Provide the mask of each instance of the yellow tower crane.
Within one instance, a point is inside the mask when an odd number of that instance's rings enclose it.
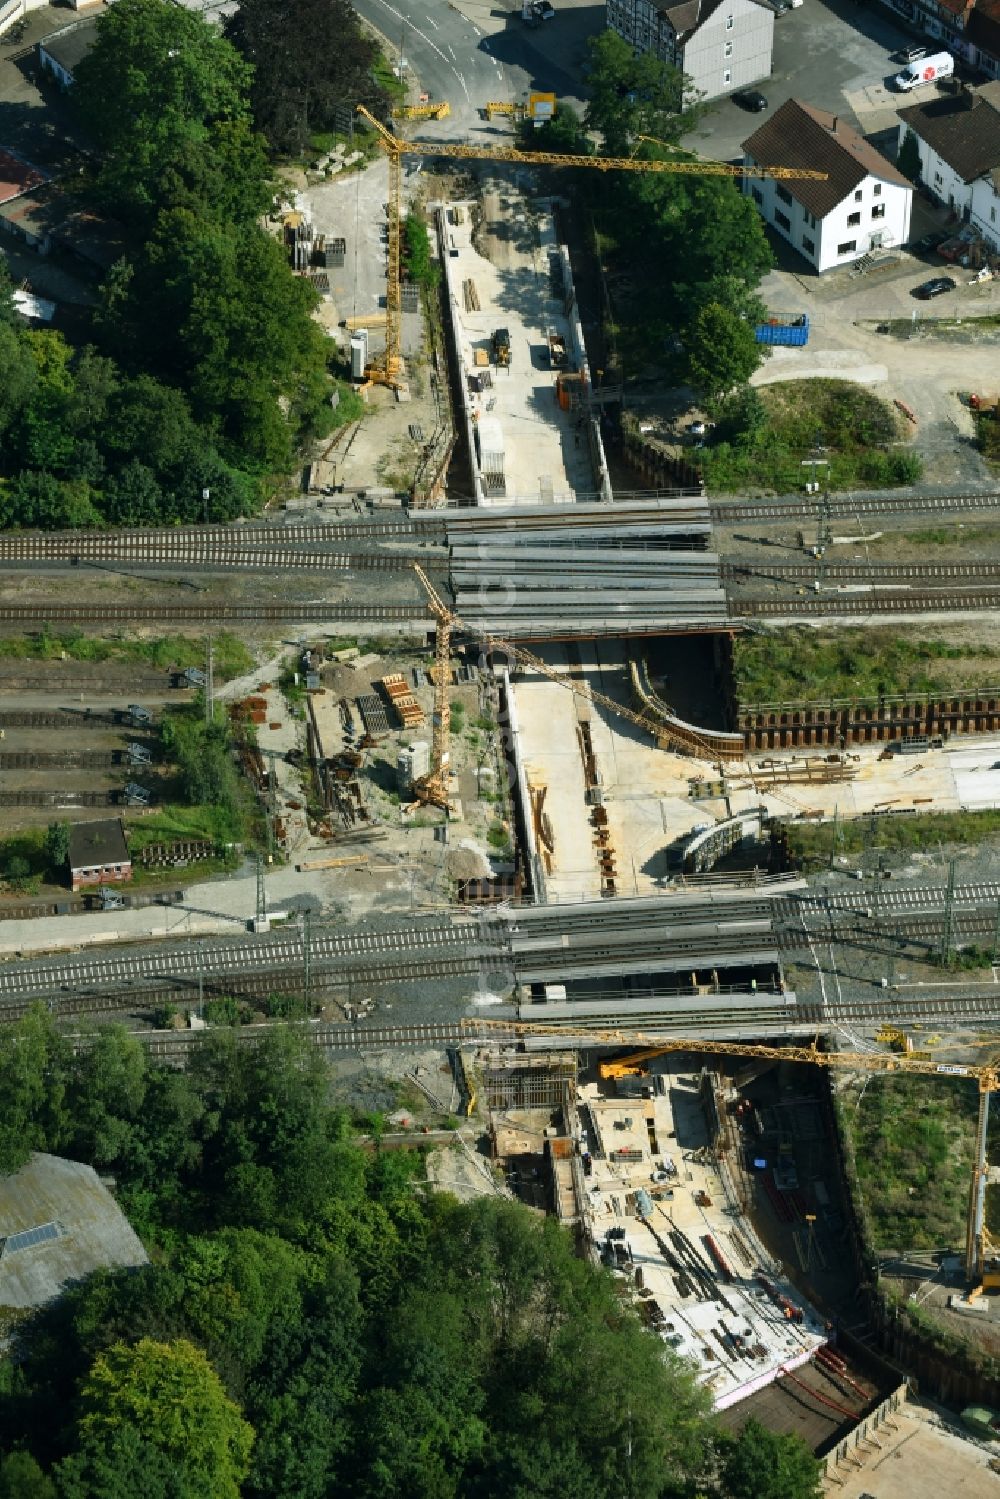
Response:
[[[726,163],[686,158],[682,160],[661,160],[626,157],[564,155],[551,152],[523,151],[514,147],[476,146],[420,140],[408,141],[394,134],[362,104],[355,108],[377,135],[389,164],[388,229],[385,324],[386,343],[384,352],[374,363],[368,375],[373,381],[395,387],[402,382],[400,256],[402,189],[402,158],[407,155],[434,156],[463,160],[483,160],[532,166],[577,167],[605,172],[664,173],[738,178],[743,177],[826,180],[827,174],[817,170],[734,166]],[[374,326],[383,320],[375,315],[368,321]]]
[[[437,620],[437,645],[439,654],[443,648],[447,660],[452,633],[458,630],[480,641],[487,653],[508,658],[539,673],[563,688],[603,707],[647,733],[662,747],[670,744],[670,737],[662,722],[650,714],[637,712],[597,689],[577,682],[554,668],[525,648],[467,623],[445,604],[421,567],[415,563],[414,568],[428,597],[428,605]],[[438,753],[447,754],[447,687],[444,688],[444,734],[438,738],[438,695],[442,691],[441,680],[447,681],[448,673],[441,674],[436,666],[435,695],[435,720],[431,770],[427,779],[437,791],[443,763]],[[687,748],[696,747],[703,750],[706,758],[715,763],[721,751],[706,737],[702,738],[692,730]],[[443,807],[447,804],[436,797],[423,796],[423,799]],[[446,637],[442,647],[442,631]]]
[[[486,1033],[515,1038],[538,1036],[555,1037],[576,1048],[592,1046],[624,1046],[645,1048],[644,1057],[686,1052],[807,1064],[830,1070],[852,1070],[870,1074],[917,1075],[955,1080],[976,1080],[979,1092],[979,1114],[967,1218],[965,1268],[969,1283],[976,1282],[976,1295],[984,1289],[1000,1288],[1000,1264],[995,1257],[1000,1246],[994,1243],[984,1225],[984,1193],[986,1182],[986,1140],[990,1095],[1000,1090],[1000,1067],[997,1063],[973,1064],[938,1062],[909,1053],[884,1053],[822,1052],[814,1045],[780,1045],[698,1038],[662,1038],[647,1033],[610,1029],[570,1028],[544,1024],[473,1019],[461,1021],[462,1030],[472,1041]],[[614,1076],[613,1064],[603,1064],[601,1074]],[[635,1063],[637,1057],[623,1059]]]
[[[421,566],[415,564],[415,570],[428,596],[428,604],[437,621],[435,658],[431,764],[429,772],[414,784],[414,793],[420,801],[449,812],[450,712],[449,696],[450,674],[450,642],[454,618]]]

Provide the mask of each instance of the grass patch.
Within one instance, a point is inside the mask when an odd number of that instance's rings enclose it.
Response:
[[[977,847],[994,839],[1000,832],[1000,810],[986,810],[973,812],[933,812],[904,817],[878,818],[876,832],[876,846],[881,851],[909,853],[941,843]],[[828,867],[832,851],[839,855],[861,854],[870,826],[870,818],[859,818],[839,825],[836,829],[836,847],[834,851],[834,822],[819,825],[787,823],[789,856],[797,867],[809,871]]]
[[[953,694],[956,690],[953,663],[971,660],[989,662],[1000,656],[1000,651],[978,644],[955,643],[938,637],[918,638],[900,636],[890,629],[814,631],[803,628],[792,628],[771,634],[737,637],[733,649],[734,691],[740,706],[803,701],[823,703],[831,699],[861,700],[909,694]]]
[[[151,844],[179,841],[209,841],[221,848],[231,840],[232,825],[228,814],[211,805],[186,806],[177,804],[169,804],[151,813],[125,813],[130,848],[134,854]],[[156,871],[161,877],[165,877],[165,871]]]
[[[842,1095],[841,1120],[851,1137],[859,1185],[875,1249],[939,1249],[963,1243],[970,1174],[973,1159],[978,1100],[974,1086],[915,1076],[896,1078],[873,1076]]]
[[[801,464],[818,447],[825,464],[816,475],[834,491],[852,487],[879,488],[915,482],[923,468],[916,454],[890,446],[911,435],[892,406],[865,388],[844,380],[810,379],[771,384],[757,389],[751,406],[741,393],[720,405],[713,441],[697,455],[708,489],[714,492],[731,492],[748,486],[778,492],[800,491],[807,475]],[[753,421],[746,419],[752,408]]]
[[[34,894],[44,879],[61,879],[66,884],[66,871],[52,871],[45,846],[46,832],[45,828],[33,828],[14,834],[0,841],[0,880],[6,890],[13,894]]]
[[[980,412],[975,415],[975,426],[978,447],[984,458],[990,464],[1000,466],[1000,420],[992,414]]]
[[[31,635],[0,638],[0,659],[53,660],[69,659],[87,662],[119,662],[140,664],[164,670],[173,669],[182,670],[190,666],[204,667],[206,648],[203,640],[180,636],[170,636],[143,640],[111,639],[86,635],[78,631],[55,631],[44,625],[40,631]],[[250,671],[255,664],[254,657],[241,639],[226,632],[213,637],[213,669],[216,682],[221,682]]]

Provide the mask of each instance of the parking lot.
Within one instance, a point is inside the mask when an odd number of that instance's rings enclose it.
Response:
[[[866,136],[880,132],[893,123],[898,104],[919,102],[922,90],[901,96],[886,89],[887,80],[900,69],[890,58],[897,48],[908,45],[913,39],[885,13],[847,0],[804,0],[804,4],[775,17],[772,76],[756,85],[768,99],[769,114],[791,97],[844,116]],[[691,141],[702,153],[729,160],[741,155],[741,142],[759,126],[765,116],[750,113],[729,99],[718,102]]]

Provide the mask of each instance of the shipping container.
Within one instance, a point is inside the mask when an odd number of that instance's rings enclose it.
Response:
[[[757,343],[766,345],[803,346],[807,344],[809,335],[809,318],[805,313],[791,318],[772,317],[755,328],[755,336]]]

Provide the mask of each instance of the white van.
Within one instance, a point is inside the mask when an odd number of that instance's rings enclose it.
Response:
[[[954,71],[954,58],[948,52],[939,52],[913,61],[894,78],[895,87],[901,91],[908,91],[920,85],[952,76]]]

